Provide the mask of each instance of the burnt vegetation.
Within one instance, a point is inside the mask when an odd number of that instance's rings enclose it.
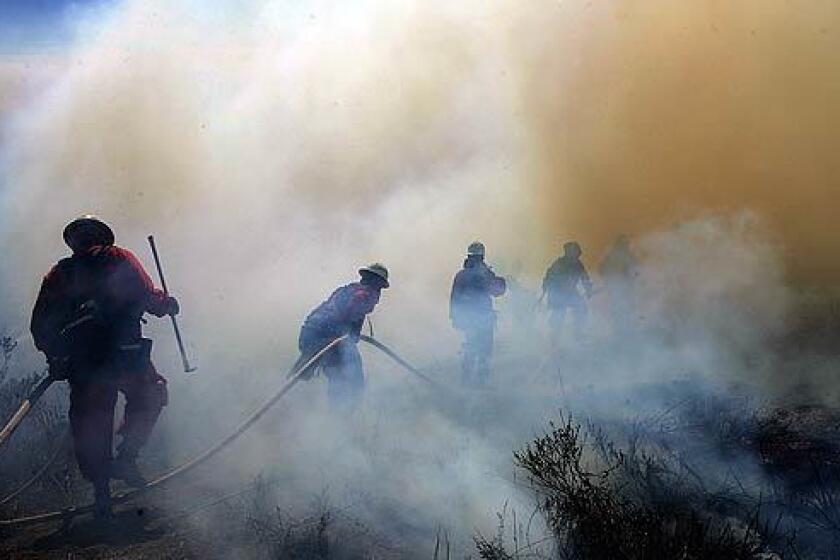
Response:
[[[491,535],[475,534],[472,557],[487,559],[640,560],[670,558],[686,560],[716,558],[753,560],[788,559],[822,560],[836,557],[840,532],[840,412],[814,404],[759,402],[750,398],[716,393],[708,387],[690,380],[658,388],[662,410],[631,421],[579,421],[565,413],[542,434],[514,454],[518,480],[535,498],[535,509],[524,518],[506,507],[498,516],[497,531]],[[325,495],[315,498],[309,508],[284,508],[273,483],[259,478],[244,491],[219,498],[172,516],[172,508],[148,516],[153,525],[167,527],[156,545],[161,551],[177,547],[188,556],[206,556],[211,551],[233,551],[243,557],[269,558],[334,559],[402,557],[401,544],[354,516],[352,508],[334,508]],[[28,489],[0,506],[4,519],[84,502],[90,499],[77,471],[67,436],[66,389],[59,384],[36,407],[0,455],[0,499],[15,491],[55,456],[55,460]],[[15,340],[3,337],[0,367],[0,416],[8,418],[44,372],[12,375]],[[413,556],[439,559],[455,557],[448,535],[440,534],[429,540],[428,550],[411,550]],[[74,550],[59,538],[61,551]]]
[[[757,508],[743,507],[705,489],[703,484],[689,468],[663,455],[655,455],[642,451],[637,440],[624,449],[616,448],[603,432],[591,427],[584,429],[567,417],[515,455],[517,464],[527,472],[529,481],[540,497],[540,508],[556,538],[559,556],[563,558],[599,559],[710,558],[755,559],[764,551],[764,544],[771,531],[763,524]]]
[[[840,447],[837,432],[840,416],[822,407],[782,408],[756,406],[746,399],[693,396],[663,414],[610,430],[625,442],[618,447],[606,430],[592,423],[581,424],[566,415],[514,456],[537,500],[537,508],[553,536],[552,550],[528,545],[528,539],[505,534],[502,520],[499,533],[491,538],[475,537],[480,557],[490,560],[508,558],[559,558],[573,560],[684,558],[688,559],[833,559],[840,541]]]
[[[307,515],[297,515],[285,510],[273,499],[269,481],[259,477],[248,499],[243,502],[243,512],[245,523],[242,534],[242,540],[256,542],[261,557],[273,559],[324,560],[360,560],[377,557],[382,558],[399,557],[394,548],[380,535],[368,525],[353,517],[352,512],[332,506],[327,493],[323,492],[312,500]]]
[[[84,486],[72,462],[72,447],[69,442],[69,424],[66,412],[67,389],[58,383],[33,409],[0,453],[0,472],[4,473],[0,481],[0,512],[6,517],[12,517],[24,511],[30,512],[42,508],[67,507],[83,496]],[[4,335],[0,340],[2,359],[0,363],[0,417],[4,423],[16,410],[46,372],[32,372],[26,375],[11,376],[12,359],[17,346],[16,340]],[[19,489],[19,494],[12,496]]]

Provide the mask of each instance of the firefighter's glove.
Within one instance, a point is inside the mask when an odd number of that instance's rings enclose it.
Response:
[[[165,302],[166,310],[166,314],[173,316],[178,315],[180,311],[180,307],[178,302],[176,298],[172,296],[168,296]]]
[[[48,373],[51,378],[59,381],[68,379],[70,375],[70,361],[69,357],[62,357],[55,356],[51,357],[48,357]]]

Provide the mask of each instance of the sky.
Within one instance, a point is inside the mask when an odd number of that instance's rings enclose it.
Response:
[[[88,9],[114,3],[109,0],[0,0],[0,51],[5,53],[28,52],[34,50],[57,48],[67,44],[73,37],[74,21]]]

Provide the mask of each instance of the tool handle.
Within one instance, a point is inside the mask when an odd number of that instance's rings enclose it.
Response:
[[[183,368],[185,373],[190,373],[198,369],[190,365],[177,321],[175,315],[170,315],[171,321],[175,335],[178,348],[181,356]],[[169,296],[169,293],[159,255],[153,235],[149,235],[147,238],[150,246],[163,290],[165,295]]]
[[[151,248],[156,267],[164,293],[165,293],[168,297],[169,293],[156,245],[153,235],[149,235],[147,239]]]
[[[188,373],[195,371],[197,368],[190,365],[186,353],[185,348],[177,321],[175,317],[170,315],[170,317],[175,335],[177,344],[181,355],[183,367],[185,372]]]

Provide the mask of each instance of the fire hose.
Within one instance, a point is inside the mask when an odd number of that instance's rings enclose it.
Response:
[[[373,346],[381,351],[405,369],[418,377],[427,383],[434,386],[439,386],[439,383],[435,381],[413,366],[403,359],[395,352],[382,343],[370,336],[360,335],[360,340],[361,340]]]
[[[53,451],[43,466],[15,490],[0,500],[0,505],[6,504],[25,491],[42,477],[53,464],[64,450],[67,448],[68,438],[70,434],[70,428],[67,427],[54,445]]]
[[[57,378],[48,373],[36,386],[22,403],[0,432],[0,447],[8,440],[32,408]],[[169,314],[173,328],[178,348],[181,356],[184,372],[189,373],[196,371],[196,367],[190,365],[176,317]],[[153,236],[149,234],[148,239],[165,296],[169,296],[169,293],[156,244]],[[90,316],[71,323],[78,324],[84,320],[89,320]],[[139,319],[145,323],[145,319]]]
[[[42,396],[55,380],[55,378],[47,374],[35,387],[30,393],[0,432],[0,447],[8,440],[27,414]]]
[[[112,497],[112,503],[117,504],[123,503],[167,482],[180,475],[191,470],[215,455],[245,432],[288,392],[292,389],[306,371],[320,359],[324,354],[348,337],[345,335],[330,342],[310,358],[302,365],[296,368],[292,376],[259,408],[253,413],[230,434],[216,444],[194,458],[154,479],[141,487],[117,494]],[[0,527],[22,526],[57,520],[68,520],[79,515],[94,511],[94,504],[88,504],[84,506],[72,507],[63,510],[8,520],[0,520]]]
[[[192,459],[150,481],[141,487],[115,494],[112,498],[112,503],[116,505],[127,502],[152,489],[160,486],[176,477],[193,469],[217,454],[235,440],[253,425],[275,404],[292,389],[327,352],[349,337],[345,335],[333,340],[307,360],[302,355],[293,368],[291,374],[285,382],[267,401],[236,428],[233,432],[217,443]],[[89,513],[94,510],[94,503],[81,506],[76,506],[57,511],[0,521],[0,527],[18,527],[59,520],[66,522],[77,516]],[[407,370],[431,384],[436,383],[403,359],[385,345],[368,336],[362,335],[360,339],[378,349],[390,357]],[[21,493],[43,474],[58,456],[57,451],[38,473],[0,503],[5,503]]]

